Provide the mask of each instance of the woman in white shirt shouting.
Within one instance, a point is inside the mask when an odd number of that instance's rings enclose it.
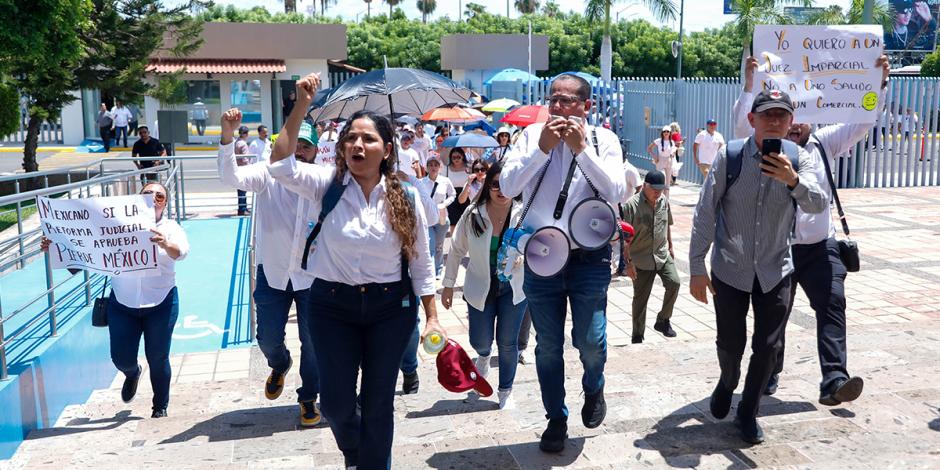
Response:
[[[498,351],[499,367],[498,397],[500,409],[513,407],[511,393],[518,361],[517,339],[527,304],[522,288],[523,282],[523,271],[521,262],[513,263],[513,276],[509,282],[500,281],[497,275],[497,255],[505,230],[518,222],[522,206],[500,193],[499,176],[502,169],[502,161],[497,161],[487,172],[479,196],[460,218],[455,230],[444,278],[444,288],[441,299],[445,308],[451,309],[455,282],[462,258],[469,255],[469,260],[463,293],[469,309],[469,337],[471,345],[478,354],[475,364],[481,375],[487,376],[494,332]]]
[[[310,326],[322,380],[320,386],[321,406],[347,465],[362,469],[389,468],[394,424],[393,401],[400,361],[417,322],[417,297],[421,298],[426,316],[425,331],[443,331],[436,317],[434,273],[429,251],[427,219],[415,189],[403,185],[395,172],[396,162],[393,125],[387,118],[364,110],[351,115],[336,144],[336,168],[297,164],[292,152],[301,122],[320,83],[319,74],[311,74],[296,83],[297,101],[272,152],[269,172],[280,182],[303,197],[324,205],[340,190],[335,208],[322,220],[309,267],[315,280],[310,289],[311,320]],[[361,417],[357,410],[357,385],[361,368]]]

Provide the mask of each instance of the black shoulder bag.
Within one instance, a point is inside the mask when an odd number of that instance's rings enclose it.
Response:
[[[858,272],[860,269],[860,257],[857,243],[847,237],[851,236],[847,221],[837,191],[836,185],[833,178],[828,157],[823,146],[813,135],[813,137],[821,155],[825,168],[826,174],[838,212],[843,231],[847,239],[837,240],[840,257],[848,272]]]
[[[105,276],[105,282],[102,288],[101,296],[95,299],[92,314],[92,325],[95,327],[108,327],[108,323],[107,310],[109,301],[109,297],[105,295],[110,278]]]

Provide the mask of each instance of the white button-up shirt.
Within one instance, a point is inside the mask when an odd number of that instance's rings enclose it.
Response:
[[[389,223],[385,198],[385,180],[384,176],[367,197],[348,171],[344,176],[344,182],[347,186],[339,202],[324,221],[313,252],[310,270],[315,278],[354,286],[372,283],[388,283],[401,281],[401,242]],[[336,175],[337,168],[313,165],[299,165],[293,155],[268,166],[269,172],[282,185],[319,205]],[[435,273],[430,256],[427,219],[422,201],[415,201],[414,207],[416,219],[414,250],[417,256],[409,260],[409,271],[414,294],[420,296],[435,295]]]
[[[306,238],[310,231],[309,223],[317,221],[320,206],[303,199],[274,180],[268,172],[266,158],[261,162],[243,166],[236,166],[234,154],[234,143],[220,146],[218,164],[221,182],[231,187],[256,193],[255,207],[256,221],[255,235],[257,248],[256,265],[263,265],[265,276],[270,287],[280,290],[286,290],[289,281],[294,291],[309,288],[314,278],[312,274],[300,268]]]
[[[271,148],[271,144],[270,139],[261,140],[260,138],[255,138],[249,145],[249,153],[255,155],[255,162],[266,161],[270,152]]]
[[[181,255],[175,260],[162,248],[157,246],[157,257],[158,274],[146,277],[112,277],[111,281],[112,289],[118,302],[123,305],[130,308],[142,308],[153,307],[161,303],[175,285],[175,263],[184,259],[187,255],[190,249],[187,236],[179,224],[165,215],[155,224],[155,228],[165,236],[167,241],[178,246]]]
[[[555,220],[553,214],[556,203],[573,157],[572,152],[562,140],[548,155],[539,148],[538,143],[543,124],[532,124],[525,129],[511,152],[507,155],[500,179],[501,190],[508,198],[523,194],[523,203],[528,204],[533,195],[538,177],[546,162],[550,162],[541,186],[523,223],[524,226],[536,229],[546,226],[556,226],[570,236],[568,225],[571,212],[577,204],[595,196],[585,177],[589,178],[601,198],[614,205],[625,198],[626,189],[621,146],[618,137],[612,132],[603,128],[596,128],[599,156],[592,143],[588,142],[576,159],[581,169],[575,171],[569,189],[569,194],[560,219]],[[587,126],[587,139],[591,137],[593,126]],[[577,247],[571,240],[572,248]]]
[[[126,127],[133,116],[127,107],[118,107],[114,106],[111,111],[111,114],[114,120],[114,127]]]
[[[438,216],[438,223],[447,221],[447,215],[446,210],[449,205],[454,202],[457,196],[455,188],[449,178],[439,174],[436,180],[431,180],[428,175],[418,180],[415,185],[423,195],[427,195],[436,205]],[[435,190],[435,183],[438,185]]]

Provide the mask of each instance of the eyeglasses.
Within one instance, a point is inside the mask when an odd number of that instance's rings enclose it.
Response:
[[[150,190],[145,190],[147,191],[142,191],[141,194],[152,194],[156,202],[162,202],[166,200],[166,194],[165,194],[161,192],[157,192]]]
[[[579,97],[568,95],[562,95],[553,95],[549,97],[548,101],[550,105],[559,104],[563,106],[566,106],[583,101]]]
[[[897,11],[899,12],[897,13],[902,14],[910,15],[912,14],[914,10],[913,7],[907,7]]]
[[[490,184],[490,190],[493,191],[498,191],[502,188],[500,188],[500,184],[498,180],[493,180]]]
[[[487,169],[481,168],[471,170],[475,173],[485,173]]]

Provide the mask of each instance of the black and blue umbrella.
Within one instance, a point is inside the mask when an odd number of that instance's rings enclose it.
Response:
[[[354,76],[335,88],[323,105],[312,110],[310,114],[315,123],[330,119],[345,119],[360,110],[368,110],[391,117],[403,115],[419,116],[435,108],[467,102],[470,98],[473,91],[441,75],[429,71],[406,68],[384,68]]]

